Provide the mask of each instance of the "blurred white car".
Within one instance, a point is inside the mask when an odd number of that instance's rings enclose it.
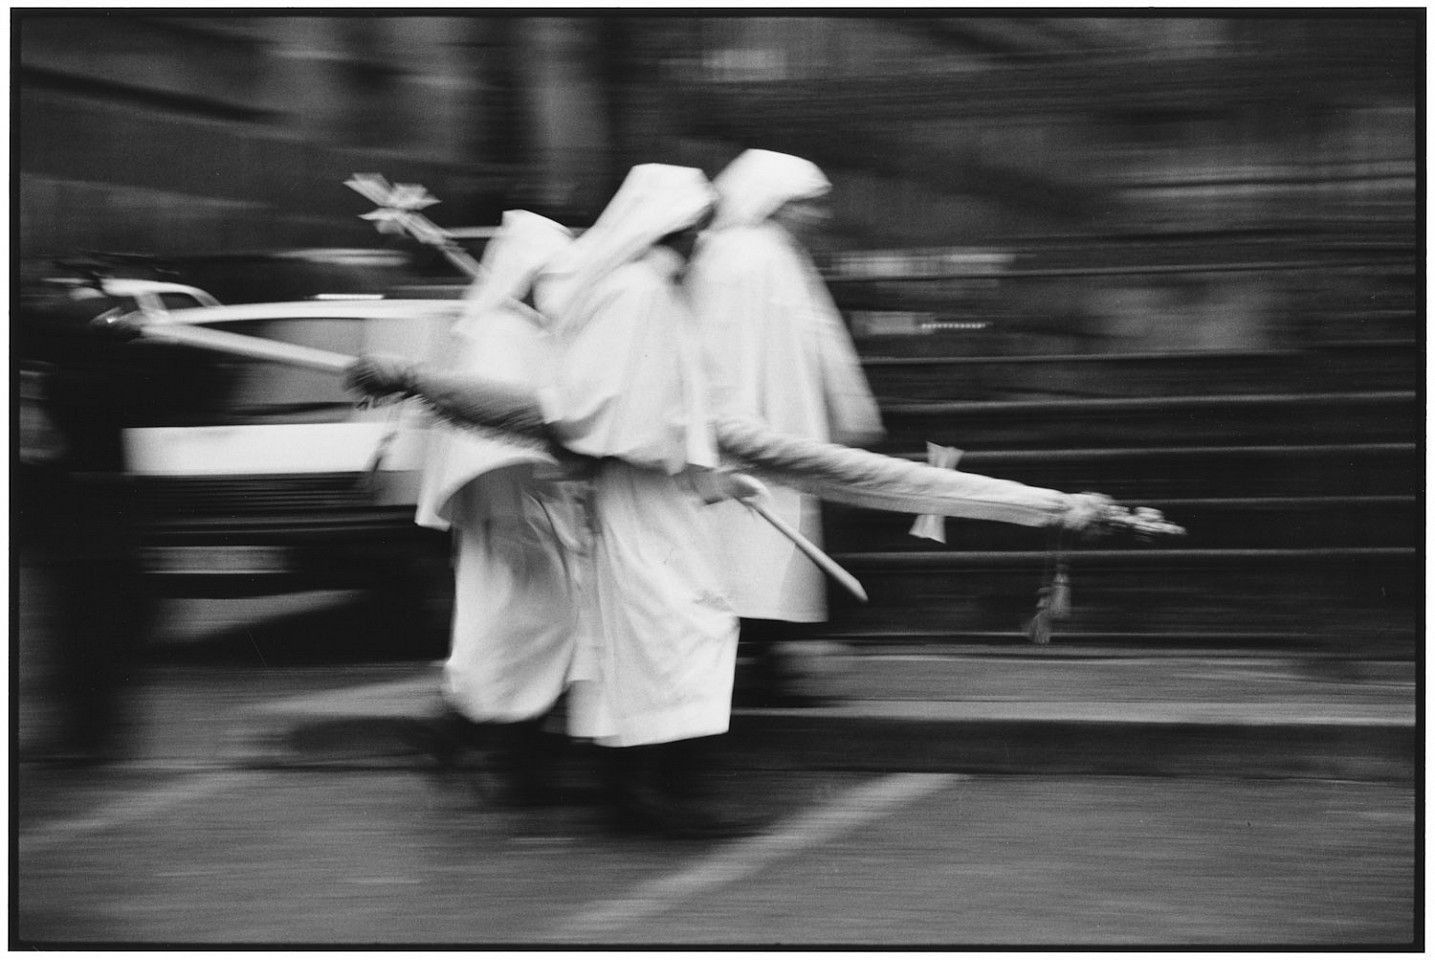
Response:
[[[372,459],[380,440],[420,419],[414,406],[359,409],[338,376],[321,371],[176,346],[206,376],[203,394],[167,409],[163,416],[174,421],[131,430],[125,438],[129,470],[140,475],[168,476],[265,475],[362,470]],[[196,326],[349,355],[378,352],[423,359],[437,356],[463,303],[457,300],[396,300],[338,297],[279,303],[261,303],[176,310],[151,318],[151,322]],[[423,436],[403,432],[384,459],[383,470],[390,473],[411,465]]]
[[[363,409],[332,373],[144,340],[146,352],[163,358],[157,377],[168,389],[145,424],[125,430],[126,467],[145,504],[143,551],[145,568],[160,595],[213,597],[273,594],[298,590],[359,588],[377,591],[397,617],[395,625],[417,643],[421,632],[441,650],[448,613],[447,537],[413,523],[420,465],[432,420],[416,402]],[[351,355],[380,352],[423,359],[438,355],[464,303],[455,299],[318,298],[304,301],[188,308],[149,318],[153,322],[193,325]]]
[[[51,297],[62,297],[77,304],[93,302],[97,313],[105,311],[159,313],[182,309],[220,306],[220,301],[205,290],[192,285],[141,278],[111,277],[80,277],[60,276],[43,278],[37,286]]]
[[[150,312],[162,312],[203,307],[216,307],[220,305],[219,301],[202,289],[182,284],[142,279],[116,278],[106,278],[98,281],[99,290],[105,295],[134,305],[134,309]]]

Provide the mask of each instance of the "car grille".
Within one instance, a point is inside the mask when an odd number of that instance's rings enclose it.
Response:
[[[314,514],[372,509],[378,504],[368,482],[368,474],[345,473],[294,476],[272,475],[245,477],[146,477],[138,479],[137,490],[147,515],[156,520],[224,516],[235,517]]]

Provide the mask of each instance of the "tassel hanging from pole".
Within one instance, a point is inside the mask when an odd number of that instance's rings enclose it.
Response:
[[[1027,634],[1032,643],[1045,646],[1050,643],[1055,621],[1068,620],[1072,611],[1070,583],[1068,565],[1065,555],[1065,539],[1067,532],[1064,528],[1056,527],[1052,529],[1051,561],[1048,567],[1045,583],[1039,592],[1036,612],[1028,627]]]

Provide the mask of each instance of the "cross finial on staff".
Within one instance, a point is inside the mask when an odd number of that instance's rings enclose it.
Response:
[[[483,271],[478,261],[458,244],[454,237],[419,211],[440,202],[420,184],[390,184],[383,175],[355,173],[344,184],[378,205],[379,209],[359,217],[373,222],[380,233],[409,235],[419,242],[439,249],[453,263],[473,279],[479,278]]]

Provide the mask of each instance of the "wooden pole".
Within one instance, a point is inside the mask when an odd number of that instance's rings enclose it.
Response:
[[[137,328],[141,336],[232,355],[242,356],[342,374],[357,358],[344,354],[180,323],[150,322]]]
[[[772,512],[763,504],[752,498],[741,501],[786,537],[825,572],[861,602],[868,602],[868,596],[860,582],[802,534]]]

